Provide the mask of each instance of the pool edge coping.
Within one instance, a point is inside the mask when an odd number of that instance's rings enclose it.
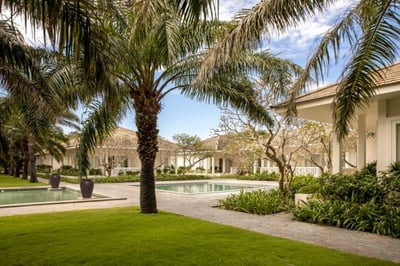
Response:
[[[50,205],[63,204],[78,203],[97,202],[106,201],[127,200],[127,197],[113,197],[98,193],[93,193],[93,196],[99,196],[99,198],[82,198],[74,200],[57,201],[35,202],[26,203],[6,204],[0,205],[0,209],[8,208],[21,207],[37,206]],[[49,186],[36,186],[32,187],[10,187],[0,188],[0,190],[18,190],[22,191],[27,190],[49,190],[53,189]],[[63,186],[62,189],[68,189],[77,192],[81,192],[74,188]]]

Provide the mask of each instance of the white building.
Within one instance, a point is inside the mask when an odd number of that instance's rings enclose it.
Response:
[[[382,78],[378,79],[377,85],[376,94],[371,100],[370,104],[364,109],[357,109],[356,114],[351,127],[357,130],[358,134],[356,161],[357,168],[360,169],[370,162],[377,161],[377,171],[385,171],[390,164],[400,160],[400,61],[386,68],[382,69]],[[298,115],[300,117],[317,121],[332,123],[332,104],[338,87],[337,83],[300,96],[296,98],[296,103]],[[335,136],[333,136],[333,152],[332,156],[333,162],[333,172],[338,172],[342,171],[343,164],[342,157],[342,147]],[[284,112],[285,108],[284,103],[274,107],[277,112]]]

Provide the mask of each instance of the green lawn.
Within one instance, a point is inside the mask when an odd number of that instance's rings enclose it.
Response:
[[[49,184],[39,183],[30,183],[29,180],[25,180],[23,179],[10,176],[6,175],[0,175],[0,188],[11,187],[19,187],[38,186],[45,186]]]
[[[156,215],[146,215],[140,214],[137,208],[130,207],[31,215],[0,217],[0,265],[395,265],[393,263],[362,257],[303,243],[268,236],[261,234],[177,215],[163,212]]]

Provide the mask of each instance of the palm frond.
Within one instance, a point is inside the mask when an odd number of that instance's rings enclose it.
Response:
[[[375,15],[369,18],[369,24],[364,23],[365,33],[356,50],[355,54],[346,67],[342,75],[342,79],[334,103],[334,111],[335,130],[339,139],[343,139],[347,134],[351,121],[354,117],[357,108],[365,108],[375,94],[376,84],[377,79],[383,78],[383,72],[379,70],[383,67],[394,63],[398,54],[400,39],[400,18],[397,1],[382,1],[376,7]]]
[[[120,121],[124,116],[129,107],[129,94],[122,88],[116,86],[109,89],[107,93],[103,94],[102,102],[96,101],[90,106],[91,112],[85,121],[83,121],[83,127],[79,137],[79,143],[77,149],[77,160],[81,176],[86,176],[86,172],[90,167],[89,155],[97,144],[105,140],[114,128],[115,129]]]
[[[346,11],[342,19],[329,30],[322,38],[314,53],[308,61],[302,72],[294,84],[288,99],[288,104],[287,115],[290,116],[296,115],[297,112],[295,104],[295,98],[300,94],[304,92],[309,84],[314,81],[318,82],[319,80],[323,79],[328,70],[329,65],[332,61],[336,61],[339,59],[341,46],[345,43],[350,46],[355,46],[361,32],[358,23],[360,16],[366,2],[360,3],[356,6],[351,8]]]
[[[264,38],[268,39],[274,34],[282,32],[313,15],[318,11],[325,10],[333,0],[315,0],[311,1],[295,0],[289,2],[277,0],[262,0],[250,10],[247,10],[240,15],[237,26],[214,48],[212,50],[203,64],[197,80],[204,80],[208,78],[210,74],[210,70],[216,67],[219,67],[224,64],[229,60],[233,60],[236,55],[248,50],[254,49]]]

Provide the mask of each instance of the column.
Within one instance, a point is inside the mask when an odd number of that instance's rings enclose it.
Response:
[[[378,103],[378,112],[377,133],[376,137],[377,139],[376,143],[377,147],[377,173],[387,170],[387,166],[390,164],[391,150],[390,144],[391,142],[390,130],[387,125],[387,107],[386,100],[379,100]]]
[[[222,173],[226,173],[226,158],[223,158]]]
[[[357,150],[357,169],[359,169],[363,168],[366,164],[366,115],[364,114],[358,116],[358,131]]]
[[[332,135],[332,173],[334,174],[336,173],[340,173],[341,169],[342,157],[342,148],[340,143],[337,138],[337,136],[334,132]]]
[[[211,172],[214,176],[215,172],[215,157],[212,157],[211,160],[211,166],[212,170]]]

